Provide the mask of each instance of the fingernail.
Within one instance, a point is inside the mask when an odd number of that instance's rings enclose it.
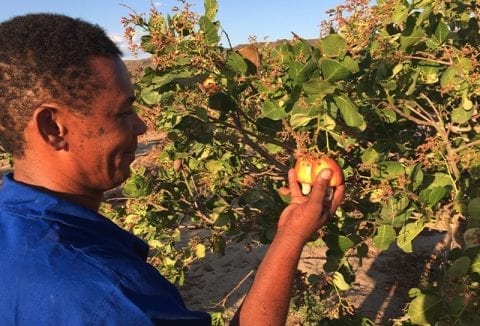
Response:
[[[321,178],[328,180],[331,178],[332,172],[330,169],[323,169],[320,174]]]

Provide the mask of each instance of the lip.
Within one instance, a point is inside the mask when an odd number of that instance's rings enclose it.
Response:
[[[123,156],[127,158],[132,161],[136,158],[136,150],[129,150],[131,151],[127,151],[123,152]]]

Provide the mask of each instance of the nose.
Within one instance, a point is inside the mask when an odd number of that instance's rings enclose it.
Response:
[[[134,131],[137,136],[144,134],[147,130],[148,128],[144,121],[136,114],[134,114],[134,120],[133,124],[134,128]]]

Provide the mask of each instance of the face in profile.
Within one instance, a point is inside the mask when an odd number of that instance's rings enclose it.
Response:
[[[129,74],[124,64],[120,58],[111,58],[97,57],[91,60],[91,64],[104,86],[97,94],[92,102],[91,112],[86,116],[72,113],[69,125],[74,127],[69,131],[68,152],[70,156],[69,163],[71,181],[82,188],[103,191],[110,189],[122,183],[130,175],[130,165],[134,160],[137,147],[138,137],[146,131],[146,126],[133,109],[134,93]]]

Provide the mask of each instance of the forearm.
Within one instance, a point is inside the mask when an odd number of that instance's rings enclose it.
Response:
[[[257,272],[253,283],[241,307],[237,313],[234,324],[245,325],[284,325],[288,312],[294,278],[298,263],[303,247],[303,242],[296,239],[287,239],[281,235],[277,235],[270,246]]]
[[[335,187],[332,198],[327,201],[327,191],[332,174],[330,169],[323,169],[315,180],[311,193],[307,196],[302,195],[294,170],[290,169],[288,175],[289,181],[290,203],[282,212],[279,219],[277,233],[258,270],[251,288],[245,298],[242,305],[232,320],[231,325],[255,326],[260,325],[285,325],[288,312],[294,278],[303,247],[313,234],[325,224],[343,200],[345,188],[343,184]]]

